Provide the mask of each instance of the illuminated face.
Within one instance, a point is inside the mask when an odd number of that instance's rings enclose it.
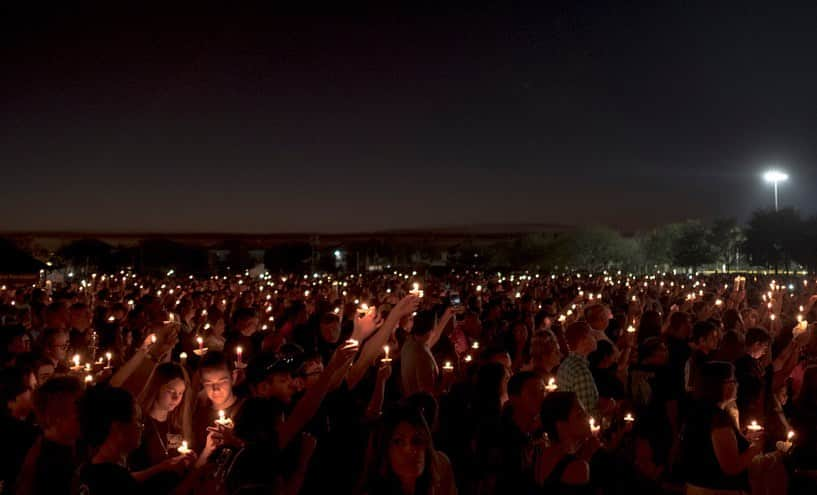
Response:
[[[399,479],[410,478],[419,478],[425,470],[426,462],[426,454],[429,444],[427,433],[421,429],[404,422],[399,424],[393,433],[390,441],[388,450],[389,462],[393,471]]]
[[[59,362],[63,362],[66,359],[69,346],[69,338],[68,334],[64,332],[54,335],[49,346],[49,356],[53,359]]]
[[[181,402],[183,398],[186,386],[183,380],[179,378],[176,378],[161,386],[159,392],[157,399],[157,407],[162,410],[170,412],[174,410]]]
[[[201,371],[202,385],[205,390],[208,397],[211,401],[214,409],[223,409],[225,404],[232,398],[233,394],[232,388],[233,386],[233,380],[231,375],[226,368],[219,368],[215,369],[206,369]]]

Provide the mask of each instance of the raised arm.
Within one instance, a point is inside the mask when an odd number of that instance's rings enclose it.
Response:
[[[396,328],[401,318],[415,311],[419,303],[419,298],[413,295],[409,295],[402,299],[391,311],[385,322],[366,342],[358,359],[354,364],[348,375],[347,380],[350,389],[354,388],[362,379],[369,368],[376,360],[382,350],[383,346],[387,344],[393,332]]]
[[[462,309],[456,309],[453,307],[448,307],[445,311],[438,323],[432,331],[428,344],[429,348],[433,348],[439,340],[444,332],[448,324],[453,319],[454,315],[462,312]]]
[[[338,372],[342,370],[348,370],[351,363],[358,350],[358,343],[349,343],[336,350],[326,368],[315,385],[307,390],[303,398],[299,400],[292,413],[281,426],[278,432],[279,446],[282,450],[292,441],[316,413]]]
[[[156,335],[158,341],[153,345],[150,335],[146,338],[145,342],[139,350],[126,362],[117,371],[110,380],[110,384],[115,387],[121,387],[138,371],[147,371],[139,376],[149,376],[151,369],[158,363],[164,359],[177,343],[179,326],[178,324],[165,325]],[[136,396],[141,391],[141,387],[145,384],[141,384],[133,388],[137,390],[131,390]]]

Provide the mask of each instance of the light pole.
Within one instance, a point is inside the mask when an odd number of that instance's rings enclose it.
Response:
[[[780,182],[784,182],[788,179],[788,175],[786,173],[776,170],[769,170],[764,175],[764,179],[765,181],[774,185],[774,195],[775,211],[778,211],[779,206],[778,199],[778,185]]]

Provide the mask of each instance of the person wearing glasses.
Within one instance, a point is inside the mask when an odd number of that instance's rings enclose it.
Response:
[[[44,331],[42,336],[43,342],[42,357],[51,363],[54,367],[56,373],[64,373],[68,371],[67,362],[68,350],[70,346],[68,333],[62,330],[54,328],[49,328]]]

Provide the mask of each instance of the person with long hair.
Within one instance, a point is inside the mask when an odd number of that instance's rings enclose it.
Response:
[[[580,494],[593,492],[590,482],[590,464],[581,451],[589,453],[599,445],[593,438],[589,422],[589,416],[574,392],[557,391],[547,394],[542,403],[540,416],[542,427],[547,434],[550,444],[535,461],[534,474],[536,485],[541,489],[541,493],[560,493]]]
[[[430,429],[421,412],[414,407],[405,406],[386,411],[381,426],[374,439],[374,445],[366,464],[369,473],[364,477],[363,493],[369,495],[455,495],[457,491],[450,463],[445,455],[435,450]]]
[[[166,493],[179,482],[184,471],[189,465],[191,458],[187,456],[180,456],[177,450],[186,439],[190,443],[192,439],[192,410],[193,396],[189,376],[184,368],[174,363],[162,363],[155,368],[143,390],[137,398],[137,402],[144,414],[144,427],[139,448],[130,455],[130,463],[136,479],[144,482],[145,488],[155,493]],[[208,445],[204,450],[202,457],[209,456]]]
[[[681,437],[681,463],[686,477],[688,494],[739,493],[749,490],[748,469],[754,457],[762,452],[762,442],[750,440],[742,434],[733,418],[725,409],[727,404],[735,400],[737,389],[734,367],[731,363],[714,361],[702,364],[696,376],[695,391],[695,403],[684,425]]]

